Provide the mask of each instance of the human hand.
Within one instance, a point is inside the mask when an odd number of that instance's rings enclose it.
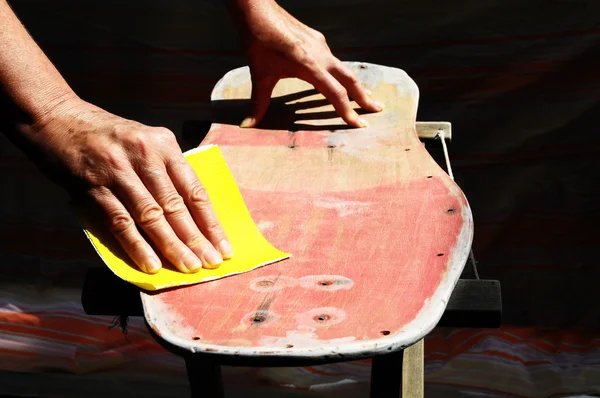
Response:
[[[374,112],[382,111],[383,105],[371,98],[368,90],[361,86],[354,72],[332,54],[323,35],[319,32],[303,24],[289,14],[273,0],[230,0],[234,2],[232,10],[240,28],[245,47],[252,79],[252,113],[242,122],[241,127],[254,127],[260,122],[267,110],[273,89],[280,79],[290,77],[297,77],[311,84],[328,99],[345,122],[354,127],[366,127],[367,123],[362,119],[352,107],[348,95],[363,109]]]
[[[172,132],[163,127],[151,127],[119,117],[79,99],[62,102],[43,122],[38,124],[34,135],[36,146],[76,184],[69,184],[69,190],[88,195],[102,210],[111,232],[130,257],[146,273],[157,273],[161,267],[160,253],[180,271],[186,273],[197,272],[201,267],[216,268],[225,259],[233,256],[232,249],[212,207],[206,192],[194,171],[184,157]],[[144,239],[137,226],[145,233],[149,240]],[[157,252],[151,247],[152,242]]]

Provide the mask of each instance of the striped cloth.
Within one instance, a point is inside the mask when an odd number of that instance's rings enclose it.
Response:
[[[597,287],[600,277],[597,255],[600,196],[600,136],[597,121],[600,99],[600,2],[574,0],[549,2],[537,0],[443,2],[399,2],[379,0],[288,0],[279,3],[305,23],[323,32],[335,54],[342,59],[370,62],[406,69],[422,91],[418,120],[451,120],[455,138],[450,147],[454,175],[470,200],[475,220],[474,250],[482,278],[502,281],[506,326],[498,330],[434,330],[426,340],[426,379],[428,390],[444,397],[471,395],[537,397],[563,396],[570,394],[600,394],[600,299]],[[18,392],[58,397],[58,389],[69,385],[72,396],[99,395],[130,389],[147,398],[165,391],[186,395],[187,382],[182,360],[164,351],[150,338],[141,320],[131,320],[127,342],[117,330],[108,331],[111,318],[84,316],[79,301],[85,267],[101,265],[69,209],[66,194],[49,182],[2,136],[0,144],[0,326],[0,394]],[[170,127],[177,135],[183,150],[199,144],[200,133],[182,129],[186,120],[209,120],[209,94],[216,81],[227,71],[244,64],[235,33],[221,0],[152,2],[142,0],[89,2],[37,0],[12,0],[11,6],[81,97],[118,114],[149,124]],[[315,367],[280,369],[227,369],[231,386],[294,386],[301,389],[329,387],[350,397],[364,392],[370,369],[369,361]],[[27,376],[34,373],[45,388],[38,392]],[[442,161],[440,148],[428,145],[435,158]]]

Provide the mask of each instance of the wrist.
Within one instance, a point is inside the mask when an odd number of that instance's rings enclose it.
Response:
[[[278,4],[273,0],[227,0],[227,5],[231,15],[243,39],[245,39],[249,36],[259,36],[262,26],[261,20],[262,21],[270,16],[271,12],[270,11]]]

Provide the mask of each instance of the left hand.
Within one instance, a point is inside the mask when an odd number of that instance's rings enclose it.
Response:
[[[281,78],[297,77],[311,84],[330,101],[336,111],[345,122],[354,127],[367,127],[366,123],[351,106],[349,95],[363,109],[373,112],[380,112],[384,106],[370,97],[368,90],[361,86],[354,72],[332,54],[323,35],[319,32],[303,24],[286,12],[274,0],[232,0],[235,5],[233,10],[241,30],[242,38],[244,42],[252,79],[252,110],[250,115],[241,123],[241,127],[254,127],[260,122],[267,110],[273,89]]]

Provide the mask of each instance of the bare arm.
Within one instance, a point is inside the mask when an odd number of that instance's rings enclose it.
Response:
[[[51,112],[52,108],[64,100],[77,97],[56,69],[33,40],[10,8],[5,0],[0,0],[0,19],[2,23],[0,29],[0,88],[5,96],[9,97],[15,107],[24,114],[30,117],[29,121],[33,123],[42,121],[45,116]]]
[[[184,158],[172,132],[163,127],[152,127],[114,115],[79,98],[73,91],[25,30],[5,0],[0,1],[0,104],[5,103],[9,111],[0,113],[0,123],[36,150],[28,154],[38,162],[46,159],[64,175],[65,186],[71,193],[88,197],[100,208],[111,231],[119,243],[142,270],[151,273],[157,272],[162,265],[157,254],[161,254],[183,272],[194,272],[203,267],[214,268],[233,253],[205,191],[193,170]],[[144,231],[149,241],[142,236],[139,229]],[[156,250],[149,243],[154,243]]]

